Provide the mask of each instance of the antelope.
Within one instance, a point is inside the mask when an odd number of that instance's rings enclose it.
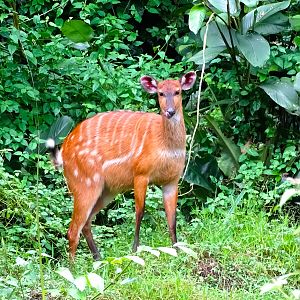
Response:
[[[63,167],[64,174],[68,187],[74,198],[74,206],[71,223],[67,235],[69,243],[69,253],[71,261],[74,261],[75,255],[81,232],[84,236],[94,259],[98,260],[100,256],[91,231],[91,223],[93,218],[99,211],[110,203],[118,193],[134,189],[135,209],[136,217],[133,249],[134,253],[139,245],[140,227],[144,212],[146,191],[149,184],[162,185],[164,206],[171,240],[174,245],[177,241],[176,232],[176,210],[178,194],[178,183],[184,167],[186,138],[185,127],[182,109],[182,90],[187,90],[192,87],[196,79],[196,72],[189,72],[177,80],[166,80],[159,82],[149,76],[142,76],[140,82],[144,89],[151,94],[157,93],[161,112],[160,114],[145,112],[119,111],[103,112],[81,122],[65,139],[60,150],[51,138],[46,141],[46,145],[50,153],[53,164],[57,167]]]

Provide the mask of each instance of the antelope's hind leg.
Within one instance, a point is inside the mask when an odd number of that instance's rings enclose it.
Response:
[[[98,199],[91,212],[89,217],[86,222],[82,230],[82,232],[86,239],[89,248],[93,256],[94,260],[99,260],[100,258],[100,254],[97,247],[92,235],[91,228],[91,224],[94,217],[100,210],[104,208],[114,199],[114,195],[111,193],[106,189],[104,189],[101,195]]]
[[[74,207],[73,211],[72,218],[68,232],[69,248],[70,259],[73,261],[75,257],[76,250],[79,242],[80,234],[83,228],[91,216],[91,214],[98,201],[99,197],[102,193],[103,188],[103,184],[95,186],[89,186],[89,188],[82,186],[75,186],[73,187],[69,185],[70,191],[72,192],[74,200]],[[92,239],[91,233],[88,237]]]

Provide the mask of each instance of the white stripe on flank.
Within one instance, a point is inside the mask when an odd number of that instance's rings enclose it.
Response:
[[[144,147],[145,140],[148,133],[148,131],[152,121],[152,117],[153,116],[149,117],[149,120],[146,126],[145,132],[144,132],[141,143],[136,153],[135,152],[135,157],[137,157],[141,154]]]
[[[123,113],[118,119],[116,123],[114,125],[114,129],[113,133],[111,137],[110,146],[112,146],[112,145],[117,143],[117,140],[115,140],[116,136],[116,134],[119,124],[124,118],[124,116],[125,118],[127,114],[125,113]]]
[[[123,163],[130,159],[133,155],[134,155],[137,144],[137,137],[139,129],[141,122],[140,123],[141,118],[139,118],[136,124],[134,133],[132,137],[130,148],[131,148],[131,151],[127,154],[123,156],[113,159],[105,161],[102,167],[104,172],[104,170],[112,165],[118,165]],[[125,123],[127,123],[126,121],[124,124],[125,127]],[[128,121],[129,117],[127,120]]]
[[[171,149],[169,150],[162,150],[160,151],[160,155],[167,158],[180,158],[184,157],[186,152],[185,149]]]
[[[121,128],[121,130],[119,135],[120,139],[119,137],[120,142],[119,140],[118,154],[122,153],[122,143],[125,136],[127,136],[128,130],[127,126],[130,122],[131,119],[137,115],[135,113],[131,113],[133,114],[130,114],[128,118],[126,119]],[[124,136],[125,131],[126,133]]]
[[[98,149],[99,142],[100,138],[100,131],[102,120],[105,115],[106,114],[100,114],[99,113],[97,122],[96,127],[96,131],[95,144],[95,148],[93,149]]]
[[[112,165],[118,165],[123,163],[128,160],[128,159],[132,157],[133,151],[131,151],[126,155],[115,159],[109,160],[104,162],[102,169],[104,170]]]

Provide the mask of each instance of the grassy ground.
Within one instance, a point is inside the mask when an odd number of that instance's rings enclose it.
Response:
[[[120,279],[128,277],[136,279],[131,284],[113,284],[106,290],[104,294],[93,299],[121,300],[126,299],[190,299],[241,299],[245,300],[249,299],[283,299],[279,293],[272,292],[268,294],[260,295],[260,287],[275,277],[295,270],[299,259],[299,247],[293,234],[294,228],[289,225],[287,219],[268,220],[264,213],[253,213],[237,212],[229,217],[217,217],[213,215],[202,213],[192,223],[188,224],[179,217],[178,235],[180,240],[190,243],[191,247],[198,255],[197,259],[191,257],[182,252],[176,258],[163,253],[159,258],[143,252],[141,256],[145,261],[145,267],[132,263]],[[39,292],[39,269],[37,260],[33,259],[28,265],[15,265],[16,256],[24,257],[23,253],[9,247],[2,247],[0,261],[2,269],[0,273],[0,299],[40,299]],[[71,284],[53,271],[62,266],[69,267],[65,252],[60,260],[45,259],[44,269],[46,289],[55,292],[47,299],[73,299],[68,295]],[[104,257],[117,257],[129,254],[133,236],[133,224],[123,224],[117,226],[114,236],[103,242],[102,250]],[[164,219],[160,218],[155,224],[150,225],[144,222],[142,226],[141,243],[153,247],[166,246],[170,243]],[[92,261],[85,242],[81,240],[76,262],[72,270],[75,277],[86,274],[92,271]],[[109,267],[98,273],[105,278],[105,283],[107,286],[114,275],[114,267]],[[82,299],[92,299],[96,292],[91,290],[82,295]],[[297,281],[290,282],[290,287],[297,286]],[[55,293],[59,293],[65,296],[55,297]],[[100,228],[96,228],[96,234]]]

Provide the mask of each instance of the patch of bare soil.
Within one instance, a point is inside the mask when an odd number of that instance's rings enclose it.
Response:
[[[217,287],[217,288],[226,290],[230,291],[230,290],[239,288],[246,287],[246,282],[241,276],[238,276],[239,267],[234,265],[226,269],[219,263],[217,259],[208,254],[206,254],[200,258],[194,271],[195,275],[198,275],[199,281],[207,283]]]

